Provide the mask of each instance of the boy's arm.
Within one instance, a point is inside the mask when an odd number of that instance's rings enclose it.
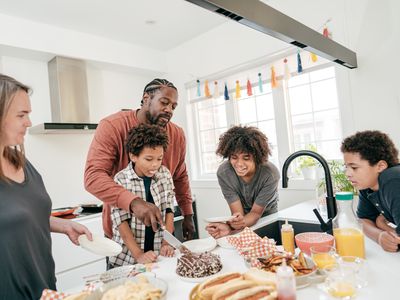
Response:
[[[400,243],[400,238],[396,236],[398,235],[397,234],[386,231],[379,229],[374,221],[367,219],[360,219],[362,223],[363,227],[363,231],[367,236],[368,237],[378,243],[385,251],[392,252],[396,252]]]
[[[166,213],[165,220],[165,226],[167,231],[171,233],[175,232],[174,231],[174,214],[172,213]]]
[[[119,226],[118,229],[122,239],[124,243],[132,254],[136,261],[138,259],[143,252],[136,242],[134,235],[127,221],[123,221]]]
[[[393,232],[391,233],[396,233],[396,230],[392,227],[387,224],[389,223],[383,215],[379,215],[376,220],[375,222],[377,227],[382,230],[384,231]]]

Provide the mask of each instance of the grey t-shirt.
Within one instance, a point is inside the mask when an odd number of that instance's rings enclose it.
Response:
[[[25,179],[23,183],[0,181],[0,264],[1,268],[0,277],[0,299],[39,299],[44,288],[49,288],[55,290],[55,268],[51,250],[51,240],[49,219],[51,211],[51,200],[44,186],[41,176],[28,161],[24,167]]]
[[[279,171],[270,161],[258,167],[254,176],[249,183],[244,182],[236,173],[229,161],[225,161],[219,166],[217,173],[218,180],[223,194],[229,205],[240,198],[245,214],[249,213],[254,203],[255,203],[266,208],[262,216],[265,216],[271,214],[277,211],[278,193],[277,189],[280,176]]]

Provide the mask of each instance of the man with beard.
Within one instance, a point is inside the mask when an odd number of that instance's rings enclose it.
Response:
[[[145,201],[137,195],[133,194],[114,182],[113,176],[128,165],[129,161],[128,153],[124,146],[129,130],[143,123],[158,125],[166,130],[170,142],[164,155],[162,164],[167,167],[172,175],[175,188],[176,199],[184,218],[182,225],[184,239],[192,239],[194,233],[192,201],[185,160],[186,148],[186,142],[183,130],[175,124],[170,121],[178,101],[178,93],[176,87],[166,79],[155,79],[144,87],[140,109],[129,111],[120,111],[101,120],[96,131],[88,153],[84,177],[84,182],[86,190],[104,202],[103,209],[103,229],[107,237],[112,237],[110,207],[112,205],[131,212],[147,226],[152,226],[153,230],[157,232],[158,224],[163,224],[159,208],[153,204]]]

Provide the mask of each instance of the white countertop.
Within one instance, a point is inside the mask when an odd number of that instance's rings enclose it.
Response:
[[[395,286],[399,283],[398,276],[398,270],[400,270],[400,253],[389,253],[384,251],[381,247],[371,240],[367,238],[365,239],[366,253],[366,268],[367,272],[368,286],[358,291],[357,299],[375,300],[378,299],[391,299],[398,294],[398,290]],[[188,299],[191,289],[197,284],[182,281],[175,273],[177,257],[171,258],[160,257],[158,263],[158,268],[154,270],[158,278],[165,280],[168,284],[167,300],[177,300]],[[302,203],[261,219],[253,228],[259,228],[274,221],[287,218],[293,221],[305,221],[314,223],[318,222],[312,210],[316,201],[310,201]],[[247,268],[242,257],[241,258],[235,250],[224,249],[217,247],[214,252],[220,254],[223,265],[223,272],[230,272],[232,271],[245,272]],[[297,290],[297,300],[308,299],[325,300],[332,299],[320,289],[318,285],[310,285],[312,286]]]

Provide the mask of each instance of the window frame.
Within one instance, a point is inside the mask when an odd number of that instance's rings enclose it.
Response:
[[[288,96],[289,90],[287,81],[282,79],[282,76],[276,76],[281,84],[277,87],[272,89],[272,98],[274,110],[275,124],[277,139],[277,143],[279,151],[277,159],[278,163],[277,167],[280,168],[285,160],[295,150],[291,120],[290,104]],[[197,111],[194,107],[194,103],[202,101],[207,101],[210,99],[200,98],[191,100],[189,89],[193,89],[193,86],[187,88],[187,93],[189,101],[187,105],[187,110],[190,114],[191,118],[188,119],[188,126],[192,132],[189,145],[190,160],[191,162],[190,168],[193,180],[216,180],[216,173],[202,173],[202,155],[199,132],[199,120]],[[338,103],[338,107],[342,137],[344,136],[342,113],[343,107],[339,90],[339,83],[337,67],[331,62],[327,61],[318,65],[304,68],[300,75],[320,70],[325,68],[334,67]],[[226,106],[225,110],[228,128],[235,125],[239,125],[238,106],[235,99],[232,99],[235,90],[230,88],[229,93],[231,99],[224,102]],[[246,85],[241,85],[242,93],[246,91]],[[270,80],[263,80],[264,85],[270,83]],[[257,88],[259,84],[253,84],[253,88]],[[297,76],[296,71],[290,75]],[[261,96],[259,94],[250,97]],[[256,119],[255,123],[260,123]],[[221,158],[220,163],[224,160]],[[308,85],[312,84],[309,81]]]

